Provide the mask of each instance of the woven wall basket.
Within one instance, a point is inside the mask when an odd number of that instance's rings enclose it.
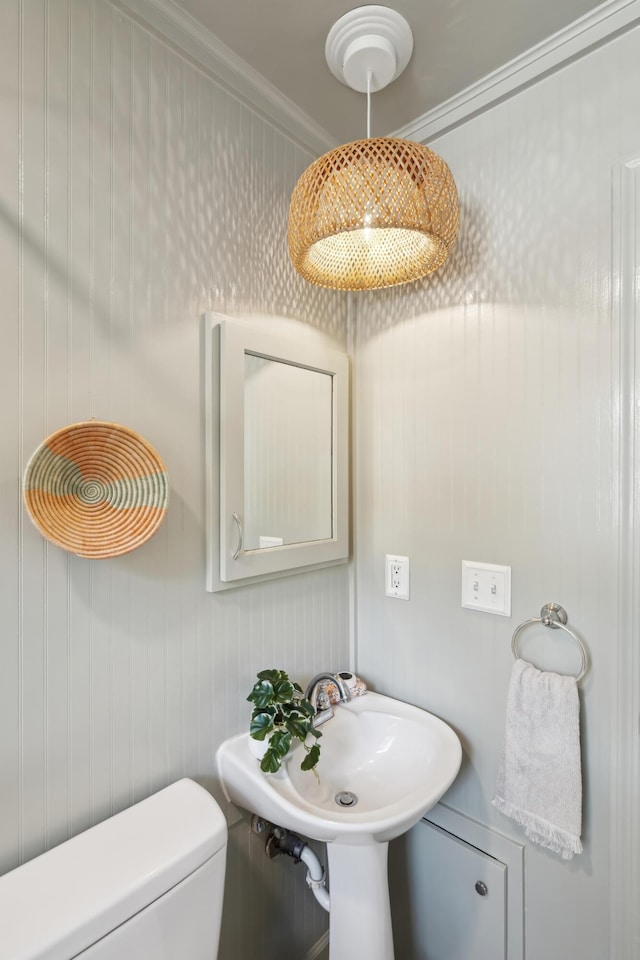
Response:
[[[49,436],[32,455],[25,473],[23,494],[26,508],[34,524],[49,541],[79,556],[91,558],[114,557],[131,551],[143,544],[156,532],[166,513],[169,485],[165,466],[153,447],[134,431],[114,423],[91,420],[68,425]]]

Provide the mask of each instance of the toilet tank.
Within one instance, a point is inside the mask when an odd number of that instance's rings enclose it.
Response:
[[[217,955],[225,873],[227,829],[223,813],[208,792],[191,780],[183,779],[1,877],[0,878],[0,960],[156,960],[213,960]]]

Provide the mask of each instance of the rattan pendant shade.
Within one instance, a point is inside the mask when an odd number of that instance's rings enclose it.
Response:
[[[296,270],[309,281],[321,286],[347,290],[377,289],[413,281],[431,273],[446,261],[455,243],[459,222],[459,210],[456,186],[447,164],[427,147],[409,140],[385,137],[359,140],[336,148],[312,163],[299,179],[291,198],[288,233],[290,257]]]
[[[290,203],[288,230],[289,253],[294,267],[306,280],[321,286],[345,290],[379,289],[418,280],[434,271],[446,261],[456,241],[459,222],[459,207],[455,182],[446,163],[424,145],[395,137],[370,137],[370,96],[396,80],[403,73],[413,53],[413,35],[408,21],[395,10],[378,4],[355,7],[339,18],[330,29],[325,46],[326,63],[335,78],[352,89],[367,95],[367,138],[348,143],[326,153],[308,167],[297,182]]]

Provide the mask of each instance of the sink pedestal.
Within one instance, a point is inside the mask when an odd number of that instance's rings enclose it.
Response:
[[[369,960],[394,960],[387,868],[388,852],[388,843],[372,841],[361,845],[332,842],[327,844],[329,873],[330,913],[329,949],[329,960],[352,960],[359,957]]]

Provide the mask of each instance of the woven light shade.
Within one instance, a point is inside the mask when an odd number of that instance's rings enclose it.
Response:
[[[291,198],[288,235],[290,257],[295,268],[306,280],[321,286],[347,290],[379,289],[416,280],[438,269],[447,259],[455,243],[459,224],[459,206],[455,183],[447,164],[427,147],[409,140],[384,137],[359,140],[336,148],[312,163],[298,180]]]
[[[79,556],[91,558],[113,557],[130,552],[145,542],[156,532],[166,513],[169,485],[164,464],[152,446],[134,431],[114,423],[90,420],[65,427],[49,436],[32,455],[25,473],[23,494],[26,508],[34,524],[49,541]]]

